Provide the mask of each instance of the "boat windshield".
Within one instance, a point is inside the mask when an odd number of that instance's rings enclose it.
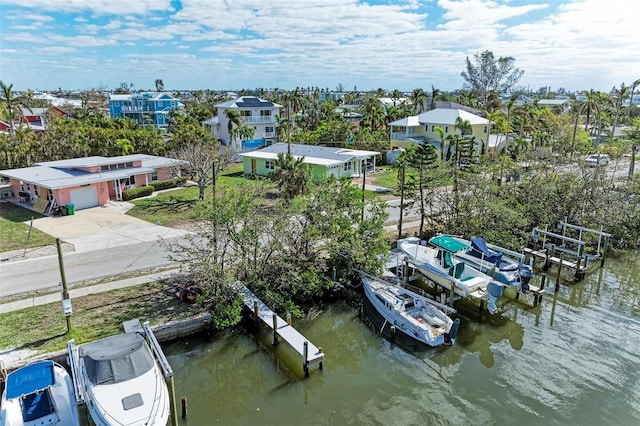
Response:
[[[12,372],[7,376],[6,385],[6,399],[12,399],[24,395],[28,395],[44,389],[54,384],[54,363],[51,361],[44,361],[28,365]]]
[[[83,359],[87,375],[92,384],[99,385],[120,383],[140,376],[152,368],[155,362],[149,350],[143,337],[138,333],[125,333],[82,345],[79,349],[79,354]]]

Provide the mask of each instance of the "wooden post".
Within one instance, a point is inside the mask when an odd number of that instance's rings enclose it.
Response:
[[[319,369],[322,370],[323,370],[323,361],[320,361],[319,364]],[[318,349],[319,352],[322,353],[323,353],[323,351],[322,347],[319,346]]]
[[[292,317],[290,312],[287,312],[287,321],[288,325],[291,325],[292,321]]]
[[[545,287],[546,281],[546,277],[544,274],[542,277],[540,288],[538,294],[535,294],[534,297],[534,306],[538,306],[536,305],[541,302],[543,291]]]
[[[178,421],[175,394],[174,378],[172,374],[170,377],[165,377],[165,381],[167,385],[169,396],[170,409],[171,423],[173,426],[177,426],[179,425]]]
[[[560,281],[561,272],[563,265],[563,257],[564,253],[561,253],[560,256],[559,263],[556,276],[556,284],[554,290],[554,292],[558,292],[559,291]]]
[[[455,282],[452,281],[451,283],[451,287],[449,304],[452,308],[453,307],[455,296]]]
[[[25,244],[23,255],[23,257],[25,256],[30,238],[33,226],[34,215],[33,217],[32,215],[29,227],[28,234],[26,239]]]
[[[575,273],[574,278],[574,280],[578,281],[582,279],[581,268],[582,257],[578,257],[577,260]]]
[[[308,341],[304,341],[303,348],[303,370],[305,377],[309,377],[308,358]]]
[[[256,322],[258,320],[259,312],[258,308],[258,304],[257,300],[254,300],[254,313]]]
[[[278,343],[278,338],[277,327],[278,329],[277,320],[277,314],[274,313],[272,316],[273,324],[273,343],[272,343],[275,347]]]
[[[181,399],[182,411],[182,418],[187,418],[187,400],[186,396],[183,396]]]
[[[69,292],[68,292],[65,272],[64,267],[62,251],[61,246],[61,242],[60,238],[56,238],[56,243],[58,255],[58,259],[61,279],[63,305],[65,300],[70,300]],[[67,330],[67,333],[71,331],[71,314],[70,312],[67,314],[65,314]]]
[[[602,257],[600,265],[600,267],[604,267],[606,255],[607,249],[608,238],[605,238],[602,253]]]
[[[545,260],[543,265],[542,270],[545,271],[549,269],[549,256],[550,258],[549,252],[550,250],[548,246],[546,249],[545,247]]]

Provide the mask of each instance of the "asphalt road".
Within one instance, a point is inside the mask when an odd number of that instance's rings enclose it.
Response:
[[[63,259],[66,281],[69,288],[81,283],[111,276],[121,276],[141,271],[162,267],[176,265],[167,259],[165,249],[156,241],[152,241],[111,248],[82,252],[64,253]],[[43,257],[5,263],[0,264],[0,298],[28,293],[35,293],[41,291],[47,291],[60,286],[61,278],[57,255]]]

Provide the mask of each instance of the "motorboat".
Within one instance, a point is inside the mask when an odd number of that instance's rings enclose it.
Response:
[[[50,359],[29,364],[13,371],[6,376],[5,387],[0,404],[0,425],[7,426],[34,426],[38,425],[77,426],[81,425],[71,377],[64,367]]]
[[[465,247],[459,249],[453,253],[453,257],[478,270],[491,276],[497,281],[508,286],[514,286],[524,293],[527,293],[529,289],[529,282],[533,274],[531,266],[523,264],[524,256],[520,254],[498,246],[486,243],[484,239],[480,237],[472,237],[469,241],[458,237],[438,235],[429,240],[431,244],[437,244],[436,240],[446,239],[458,242]]]
[[[446,312],[456,312],[451,309],[405,288],[369,274],[360,272],[366,298],[384,320],[382,330],[387,324],[391,327],[395,327],[394,331],[428,346],[452,345],[455,341],[459,325],[459,319],[453,320],[448,316]]]
[[[144,337],[141,332],[130,332],[79,345],[77,349],[78,369],[82,377],[81,384],[84,399],[90,415],[96,426],[137,426],[166,425],[170,414],[169,394],[162,371]]]

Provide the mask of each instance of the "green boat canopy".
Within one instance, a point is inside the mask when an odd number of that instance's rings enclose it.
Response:
[[[453,253],[466,249],[470,247],[469,245],[451,236],[443,235],[432,237],[429,241],[431,244],[446,251]]]

